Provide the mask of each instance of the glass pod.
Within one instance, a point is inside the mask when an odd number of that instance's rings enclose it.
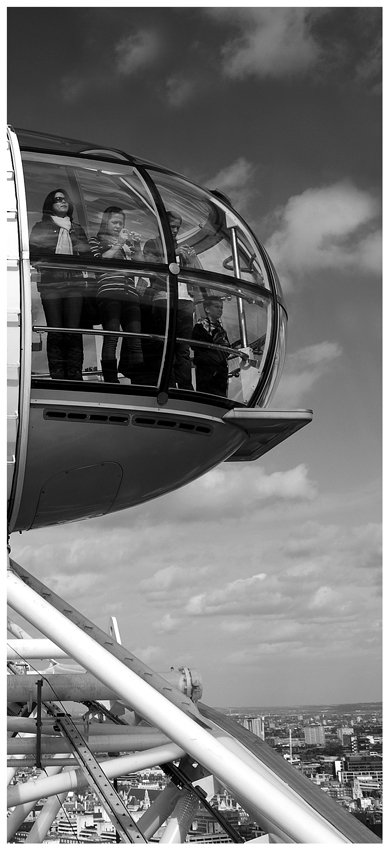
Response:
[[[26,195],[31,272],[32,328],[32,386],[54,381],[69,382],[72,390],[110,384],[108,391],[151,396],[193,398],[227,407],[267,407],[281,374],[285,351],[286,316],[277,276],[268,255],[244,221],[220,192],[204,189],[174,173],[116,151],[87,148],[81,143],[68,143],[19,132]],[[58,248],[58,236],[64,219],[70,219],[70,227]]]

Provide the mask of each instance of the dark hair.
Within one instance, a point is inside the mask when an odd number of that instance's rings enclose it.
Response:
[[[46,198],[43,204],[42,213],[44,215],[55,215],[53,208],[56,194],[60,192],[63,194],[68,204],[68,215],[70,219],[72,219],[74,206],[67,192],[61,188],[57,188],[57,189],[49,193]]]
[[[181,225],[182,221],[182,218],[180,214],[170,210],[168,211],[167,212],[167,216],[169,219],[170,220],[174,219],[179,221]]]
[[[119,214],[123,216],[123,223],[125,219],[124,211],[120,208],[115,206],[110,206],[104,210],[98,233],[97,234],[96,238],[100,239],[108,234],[108,223],[111,216],[115,214]]]
[[[216,295],[212,296],[208,296],[204,297],[203,302],[203,304],[204,308],[209,306],[211,303],[218,302],[223,302],[223,300],[222,296]]]

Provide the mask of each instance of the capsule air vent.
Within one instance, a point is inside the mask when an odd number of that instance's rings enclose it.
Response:
[[[128,425],[130,421],[130,416],[128,415],[90,412],[74,410],[48,409],[43,410],[43,418],[49,420],[94,423],[107,424]]]
[[[132,424],[137,426],[159,428],[182,431],[199,434],[208,435],[212,434],[212,427],[209,425],[202,424],[169,417],[160,418],[149,416],[144,416],[136,415],[132,417]]]

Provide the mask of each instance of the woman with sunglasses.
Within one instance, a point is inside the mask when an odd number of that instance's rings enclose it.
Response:
[[[73,221],[73,203],[65,190],[58,189],[49,193],[44,202],[42,212],[42,220],[33,227],[30,236],[30,257],[32,265],[41,261],[49,262],[56,255],[72,255],[86,258],[91,255],[87,237],[82,227]],[[86,284],[83,275],[79,270],[53,265],[52,269],[41,267],[38,286],[48,327],[79,329]],[[52,331],[47,333],[47,354],[50,377],[54,379],[82,380],[83,343],[81,334],[70,334]]]

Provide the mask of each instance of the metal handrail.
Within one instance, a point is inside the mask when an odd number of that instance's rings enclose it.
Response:
[[[61,333],[65,333],[77,335],[104,336],[111,336],[125,338],[132,338],[151,339],[164,341],[165,337],[157,334],[128,332],[118,330],[118,331],[99,330],[66,328],[46,326],[33,326],[32,331],[38,333],[46,333],[50,332]],[[235,356],[239,356],[242,360],[247,361],[250,359],[247,353],[238,348],[199,341],[189,338],[177,337],[176,341],[182,343],[187,343],[191,348],[200,347],[225,351]]]

